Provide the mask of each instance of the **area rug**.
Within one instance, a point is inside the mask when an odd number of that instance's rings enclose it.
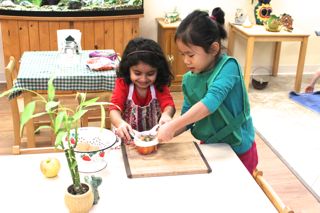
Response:
[[[297,93],[293,91],[292,90],[289,94],[289,98],[297,103],[314,111],[320,113],[320,91],[315,92],[311,93]]]
[[[263,138],[265,142],[273,151],[287,166],[315,197],[320,201],[320,140],[319,134],[320,120],[320,114],[310,110],[302,105],[296,103],[289,99],[288,94],[292,89],[294,76],[290,77],[279,76],[271,79],[267,88],[263,90],[259,90],[249,89],[249,95],[251,106],[251,112],[256,132]]]

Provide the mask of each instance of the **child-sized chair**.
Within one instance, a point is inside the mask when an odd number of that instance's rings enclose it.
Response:
[[[47,152],[51,152],[55,150],[52,143],[52,147],[32,147],[22,148],[22,139],[20,135],[20,114],[24,106],[23,99],[19,97],[15,97],[10,100],[11,109],[13,125],[14,139],[14,143],[12,149],[13,154],[37,153]],[[5,68],[5,72],[7,87],[8,90],[12,88],[17,77],[17,72],[15,68],[16,62],[15,58],[11,55],[9,62]],[[33,119],[33,124],[35,127],[46,124],[46,125],[50,124],[48,116],[41,116],[41,117]],[[44,105],[36,105],[36,111],[44,111]],[[53,138],[50,138],[50,139],[53,144]]]

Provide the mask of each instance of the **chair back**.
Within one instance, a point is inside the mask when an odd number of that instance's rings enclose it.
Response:
[[[5,68],[5,72],[7,87],[7,89],[11,89],[13,86],[13,81],[16,79],[17,75],[16,70],[15,72],[16,61],[14,57],[10,55],[9,62]]]
[[[13,121],[14,141],[14,146],[16,146],[20,144],[21,143],[20,128],[20,116],[17,98],[16,97],[10,100],[10,101],[12,117]],[[9,62],[5,68],[5,72],[7,87],[8,90],[12,88],[17,77],[17,72],[15,71],[16,61],[14,57],[12,56],[10,56]]]

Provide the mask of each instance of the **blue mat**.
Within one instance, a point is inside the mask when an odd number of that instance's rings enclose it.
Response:
[[[311,93],[297,93],[293,91],[292,90],[289,94],[289,98],[298,103],[316,112],[320,113],[320,91],[315,92]]]

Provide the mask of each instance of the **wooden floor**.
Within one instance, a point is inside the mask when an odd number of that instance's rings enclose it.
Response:
[[[259,169],[263,171],[265,178],[281,198],[285,204],[298,213],[313,213],[320,212],[320,204],[304,186],[300,182],[262,140],[257,134],[256,139],[259,157]],[[0,154],[10,154],[13,141],[12,121],[9,103],[6,98],[0,98],[0,115],[1,119],[0,124]],[[181,93],[173,93],[178,110],[179,111],[181,109],[182,97]],[[190,133],[185,133],[174,140],[190,140]],[[4,85],[0,85],[0,91],[4,90]]]

